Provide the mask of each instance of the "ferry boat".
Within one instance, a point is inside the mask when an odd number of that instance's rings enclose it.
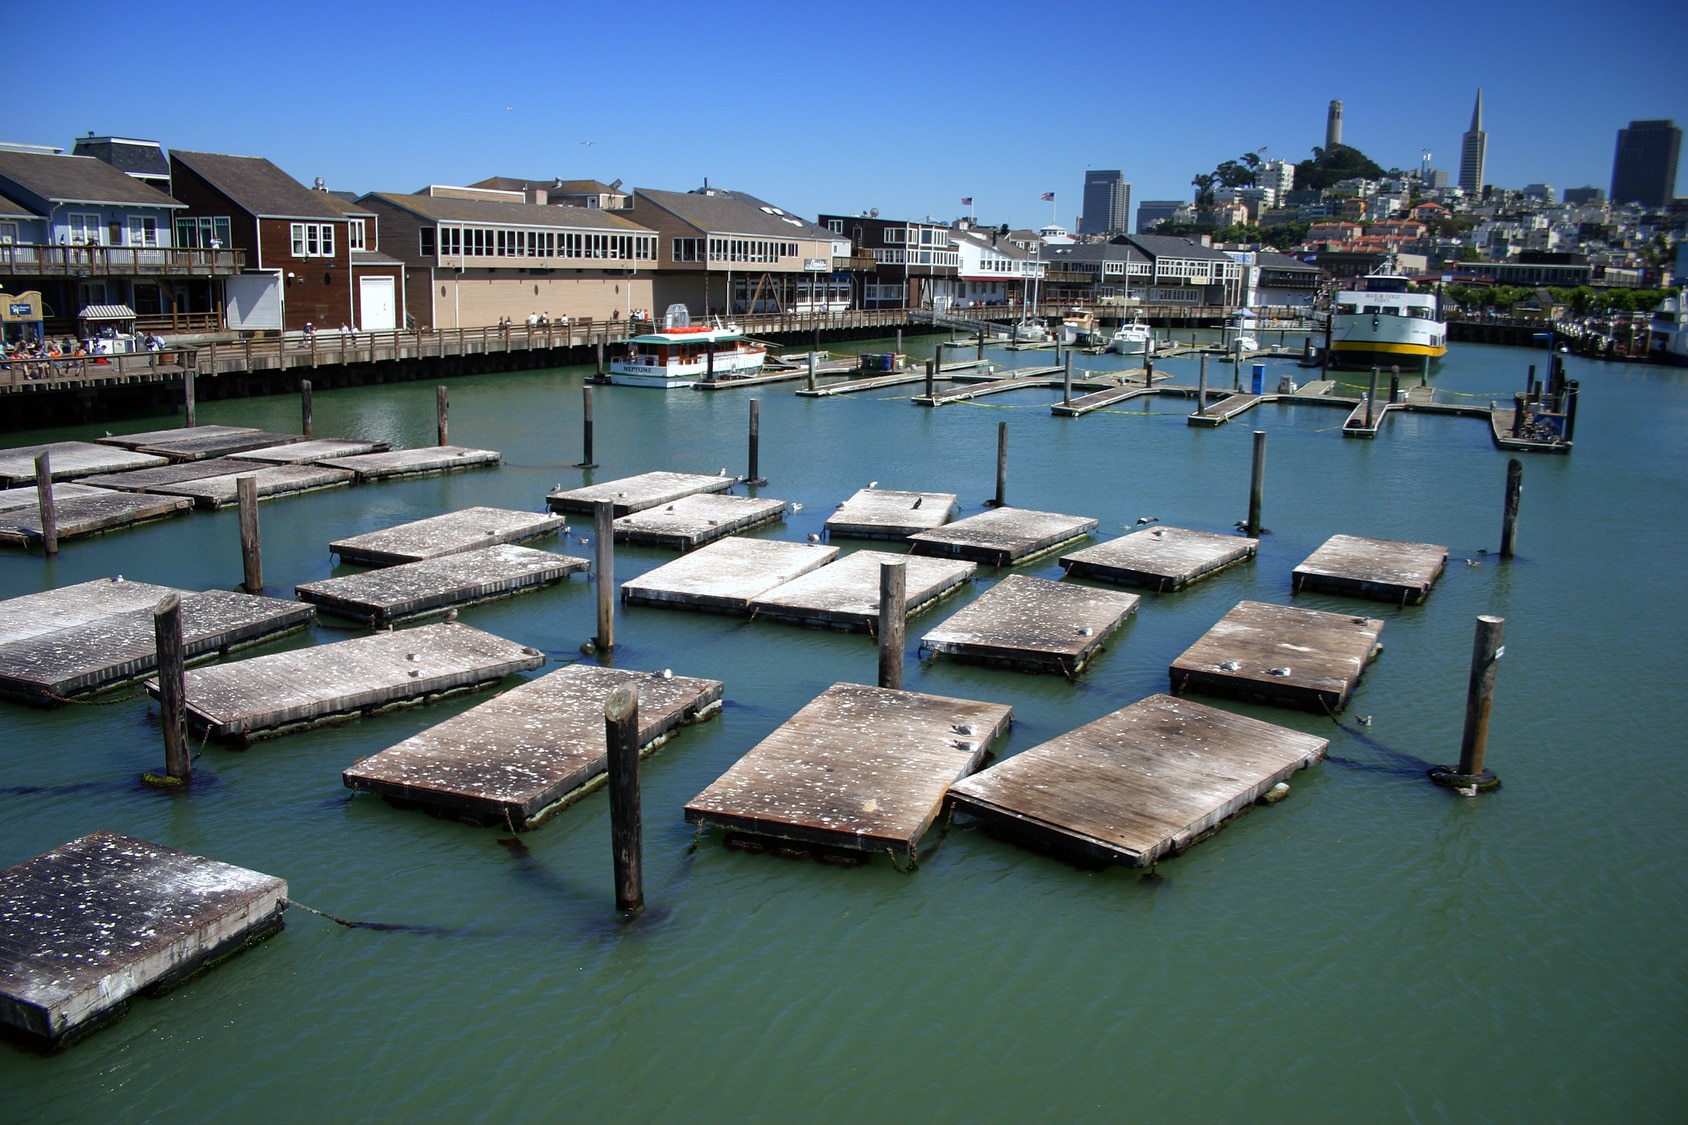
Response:
[[[1649,329],[1649,351],[1653,359],[1675,366],[1688,366],[1688,288],[1683,288],[1665,298],[1651,317]]]
[[[1109,338],[1107,350],[1120,355],[1139,355],[1146,354],[1152,338],[1152,329],[1138,318],[1121,325]]]
[[[692,325],[685,304],[674,304],[666,311],[662,329],[628,339],[626,352],[611,359],[609,380],[613,385],[685,388],[705,380],[712,371],[715,381],[749,377],[762,371],[766,356],[766,346],[746,339],[736,324]]]
[[[1419,368],[1428,357],[1437,360],[1447,353],[1447,326],[1441,314],[1438,296],[1409,292],[1409,279],[1394,273],[1376,273],[1361,279],[1361,288],[1337,292],[1330,316],[1330,359],[1332,368],[1353,369],[1395,365],[1410,369]]]

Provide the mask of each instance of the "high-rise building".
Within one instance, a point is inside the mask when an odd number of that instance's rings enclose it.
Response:
[[[1275,158],[1265,162],[1256,180],[1259,186],[1273,189],[1279,200],[1294,188],[1295,164]]]
[[[1082,213],[1078,229],[1078,234],[1095,234],[1108,235],[1128,233],[1130,221],[1130,202],[1131,184],[1125,180],[1120,170],[1091,170],[1086,173],[1083,188]]]
[[[1467,193],[1474,194],[1482,190],[1485,170],[1487,137],[1482,125],[1482,88],[1478,88],[1470,128],[1463,136],[1459,175],[1459,187]]]
[[[1602,202],[1604,198],[1604,190],[1596,187],[1590,186],[1575,188],[1569,188],[1564,191],[1564,203],[1577,205]]]
[[[1343,102],[1338,99],[1330,101],[1327,116],[1325,143],[1324,147],[1327,151],[1342,143],[1342,128]]]
[[[1669,203],[1674,196],[1676,174],[1683,131],[1670,119],[1659,120],[1632,120],[1627,128],[1618,131],[1610,193],[1611,203],[1618,204],[1634,202],[1655,208]]]
[[[1140,203],[1137,210],[1136,229],[1137,233],[1145,233],[1161,222],[1176,220],[1180,212],[1191,210],[1190,205],[1181,200],[1145,200]]]

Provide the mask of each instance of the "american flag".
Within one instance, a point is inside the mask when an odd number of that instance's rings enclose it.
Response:
[[[1055,199],[1055,192],[1046,192],[1041,195],[1041,201],[1053,202]]]
[[[963,197],[960,201],[962,206],[973,206],[973,197]]]

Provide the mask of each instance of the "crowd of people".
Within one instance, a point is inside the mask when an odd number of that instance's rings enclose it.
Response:
[[[93,359],[97,363],[110,363],[108,357],[116,352],[117,336],[113,333],[96,335],[83,339],[70,336],[59,338],[45,336],[8,341],[0,351],[0,371],[22,367],[27,378],[38,379],[63,369],[66,361]],[[165,339],[149,331],[141,341],[146,351],[157,353],[166,347]]]

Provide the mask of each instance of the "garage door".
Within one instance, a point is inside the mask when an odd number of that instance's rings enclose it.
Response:
[[[396,308],[394,279],[390,277],[364,277],[359,279],[360,287],[360,319],[359,330],[364,331],[390,331],[396,329]]]

